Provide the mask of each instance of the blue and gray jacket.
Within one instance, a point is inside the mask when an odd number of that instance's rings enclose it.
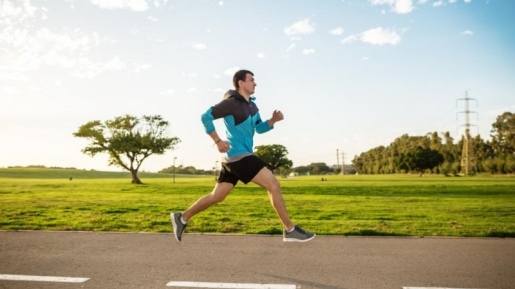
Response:
[[[268,121],[263,122],[260,117],[259,110],[254,102],[256,98],[252,97],[248,101],[235,90],[230,90],[225,94],[229,96],[210,108],[201,116],[201,120],[204,126],[206,134],[209,134],[216,130],[213,121],[223,117],[226,129],[227,140],[230,146],[225,158],[226,163],[236,161],[246,156],[253,154],[253,137],[255,132],[260,133],[264,133],[274,128],[268,125]]]

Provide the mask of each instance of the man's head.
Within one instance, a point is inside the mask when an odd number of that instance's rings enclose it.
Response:
[[[253,94],[254,93],[256,84],[254,80],[254,75],[251,71],[247,70],[238,70],[234,75],[233,80],[233,84],[236,90],[241,94],[245,96],[249,96]]]

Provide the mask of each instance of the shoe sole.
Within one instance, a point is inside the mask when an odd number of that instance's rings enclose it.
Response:
[[[283,238],[283,242],[307,242],[315,238],[316,235],[314,235],[310,238],[306,239],[303,240],[291,238]]]
[[[174,235],[177,241],[180,242],[181,242],[181,241],[177,235],[177,231],[178,223],[177,225],[175,217],[174,215],[176,214],[172,213],[171,212],[170,217],[173,229]]]

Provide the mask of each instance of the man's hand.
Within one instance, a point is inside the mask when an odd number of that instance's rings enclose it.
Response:
[[[270,126],[273,126],[275,123],[284,119],[284,117],[281,111],[277,110],[274,110],[272,117],[270,120]]]
[[[229,149],[230,147],[227,141],[218,141],[220,142],[216,143],[218,150],[221,153],[226,153]]]

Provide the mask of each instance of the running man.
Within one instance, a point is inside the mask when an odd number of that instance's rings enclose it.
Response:
[[[247,70],[239,70],[234,74],[233,83],[236,90],[229,90],[222,101],[208,109],[201,117],[206,133],[211,137],[219,152],[225,154],[216,184],[212,192],[200,198],[184,212],[172,212],[170,216],[175,237],[179,242],[189,220],[195,215],[207,209],[214,204],[223,201],[240,180],[245,184],[252,182],[267,190],[271,203],[283,226],[283,242],[306,242],[313,239],[316,235],[306,231],[295,225],[289,217],[281,191],[279,181],[266,166],[268,164],[253,154],[253,137],[255,132],[264,133],[274,128],[275,123],[284,119],[282,112],[277,110],[274,111],[271,118],[263,122],[260,117],[259,111],[252,96],[254,94],[256,85],[253,73]],[[227,132],[227,140],[222,140],[216,132],[213,121],[220,118],[224,119]]]

